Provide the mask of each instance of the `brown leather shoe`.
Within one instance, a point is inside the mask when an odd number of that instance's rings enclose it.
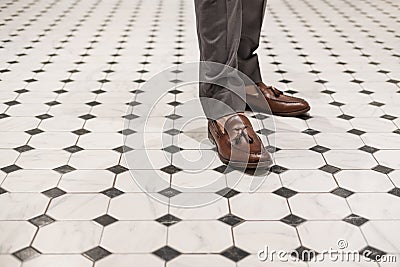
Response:
[[[310,107],[308,103],[303,99],[291,96],[286,95],[281,91],[272,86],[268,86],[261,82],[256,84],[260,90],[263,95],[246,95],[246,100],[249,105],[245,109],[260,112],[264,112],[268,113],[270,111],[265,106],[265,102],[262,97],[267,101],[272,113],[272,114],[282,116],[297,116],[305,113],[309,111]]]
[[[263,145],[261,140],[254,131],[250,122],[245,115],[237,114],[229,118],[225,121],[224,132],[215,120],[209,120],[208,125],[208,134],[209,138],[216,146],[218,155],[222,162],[236,168],[255,168],[259,167],[264,168],[268,167],[272,165],[272,160],[270,155]]]

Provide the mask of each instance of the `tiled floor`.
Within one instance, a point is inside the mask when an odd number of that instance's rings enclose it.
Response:
[[[275,150],[275,163],[270,174],[246,174],[223,167],[206,138],[205,120],[198,105],[196,85],[179,87],[182,63],[196,61],[198,57],[192,0],[83,0],[69,1],[47,0],[3,0],[0,6],[0,267],[67,266],[82,267],[165,266],[169,267],[196,266],[327,266],[328,262],[314,262],[308,258],[295,263],[267,263],[257,260],[257,252],[267,246],[276,250],[310,250],[318,252],[337,247],[338,240],[344,240],[349,250],[372,251],[371,258],[384,254],[397,256],[397,263],[359,262],[337,263],[341,266],[399,266],[400,256],[400,37],[399,2],[392,0],[270,0],[259,52],[265,81],[291,93],[307,98],[313,107],[310,114],[301,118],[271,118],[261,115],[253,116],[253,122],[265,120],[267,126],[257,129]],[[167,82],[163,88],[149,86],[151,77],[166,69]],[[147,112],[158,99],[149,117]],[[255,193],[248,193],[252,187],[257,186]],[[172,90],[163,95],[167,86]]]

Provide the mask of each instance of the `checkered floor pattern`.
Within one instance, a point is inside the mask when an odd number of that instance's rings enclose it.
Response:
[[[232,267],[265,266],[329,266],[327,262],[316,261],[324,249],[337,248],[338,240],[346,243],[343,249],[370,253],[359,262],[340,262],[340,266],[400,266],[400,18],[400,3],[393,0],[269,0],[259,52],[265,82],[294,95],[306,98],[312,106],[310,113],[298,118],[274,118],[274,127],[256,128],[274,151],[274,167],[254,194],[246,191],[254,175],[227,168],[216,158],[212,145],[207,141],[205,120],[187,123],[200,108],[189,103],[198,95],[195,87],[179,88],[180,65],[198,59],[193,2],[184,0],[3,0],[0,6],[0,267],[66,266],[83,267],[136,266],[163,267],[204,266]],[[152,104],[149,100],[161,91],[145,89],[146,82],[159,72],[172,67],[175,78],[170,80],[173,87],[161,98],[153,115],[147,118],[143,108]],[[273,250],[315,252],[310,258],[300,254],[298,262],[261,262],[256,253],[266,246]],[[185,208],[173,204],[217,196],[212,203],[195,208]],[[146,121],[152,131],[147,134],[146,149],[134,140],[143,140],[145,134],[135,127],[127,127],[127,121],[140,126]],[[194,187],[218,180],[202,192],[184,192],[177,186]],[[389,254],[397,257],[397,263],[373,261]],[[252,121],[269,120],[270,116],[248,113]],[[200,150],[202,159],[216,159],[206,167],[197,159]],[[141,189],[134,177],[147,182],[148,188]],[[130,164],[124,161],[124,154],[132,155]],[[165,182],[152,183],[156,176]]]

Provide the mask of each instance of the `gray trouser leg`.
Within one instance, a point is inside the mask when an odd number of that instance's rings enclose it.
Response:
[[[245,74],[250,77],[252,81],[256,83],[262,81],[259,64],[258,57],[255,52],[259,45],[261,29],[266,7],[267,0],[243,0],[242,13],[242,27],[240,43],[237,55],[238,55],[238,69]]]
[[[258,46],[263,15],[264,13],[264,0],[195,0],[195,5],[197,29],[200,52],[200,60],[220,63],[239,70],[248,76],[256,82],[260,81],[260,74],[257,57],[254,53]],[[226,88],[208,83],[200,83],[200,92],[201,102],[205,113],[208,118],[216,118],[233,113],[245,111],[245,103],[242,98]],[[207,80],[215,81],[224,76],[222,69],[213,67],[208,69],[206,65],[204,73],[206,71]],[[215,102],[204,101],[205,97],[220,101],[223,105],[219,105]],[[227,110],[224,105],[228,105],[232,110]],[[238,77],[229,77],[234,80]],[[202,73],[202,66],[200,67],[200,73]]]

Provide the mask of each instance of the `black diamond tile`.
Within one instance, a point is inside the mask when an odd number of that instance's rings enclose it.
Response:
[[[162,149],[165,151],[173,154],[178,152],[182,150],[183,149],[174,145],[171,145]]]
[[[396,187],[392,189],[387,193],[389,193],[398,197],[400,197],[400,188]]]
[[[346,120],[350,120],[354,118],[354,117],[349,115],[343,114],[337,117],[338,118]]]
[[[1,169],[2,171],[8,174],[9,173],[16,171],[21,169],[22,168],[14,164],[13,164],[2,168]]]
[[[358,226],[358,227],[362,225],[368,221],[368,219],[367,219],[355,214],[351,214],[342,220],[353,225]]]
[[[135,133],[136,133],[136,131],[131,129],[125,129],[118,132],[119,133],[125,136],[131,135]]]
[[[4,189],[0,187],[0,195],[6,193],[8,192]]]
[[[384,105],[385,105],[385,104],[375,101],[371,102],[370,101],[369,105],[380,107]]]
[[[382,165],[378,165],[373,168],[371,169],[373,170],[384,174],[388,174],[393,171],[395,170],[388,167]]]
[[[101,103],[96,101],[92,101],[84,104],[88,105],[92,107],[95,106],[102,104]]]
[[[53,188],[52,188],[48,190],[41,192],[43,194],[50,198],[56,198],[65,194],[66,194],[66,192],[56,187],[55,187]]]
[[[345,104],[335,101],[332,102],[328,104],[339,107],[344,105]]]
[[[258,114],[254,114],[254,115],[250,117],[260,120],[263,120],[267,118],[268,118],[270,117],[260,113],[256,113]]]
[[[177,223],[181,221],[182,220],[170,214],[167,214],[155,220],[158,222],[166,226],[170,226]]]
[[[313,250],[303,246],[299,246],[301,247],[296,248],[291,255],[296,258],[300,259],[303,261],[307,262],[309,261],[317,255],[318,253]]]
[[[146,81],[142,79],[136,79],[138,80],[134,80],[134,82],[139,83],[143,83]]]
[[[58,167],[54,169],[52,170],[54,170],[62,174],[63,174],[76,170],[76,169],[68,165],[65,165]]]
[[[32,78],[31,79],[27,79],[23,81],[30,83],[38,81],[37,80]]]
[[[295,227],[306,221],[306,220],[298,216],[293,214],[290,214],[288,215],[280,220],[280,221],[285,223],[291,226]]]
[[[359,84],[363,83],[364,81],[356,79],[354,79],[349,82],[351,82]]]
[[[390,79],[385,82],[396,84],[400,83],[400,81],[398,81],[400,80]]]
[[[183,103],[181,103],[177,101],[174,101],[167,103],[168,104],[175,107],[182,104]]]
[[[160,170],[162,171],[169,174],[173,174],[178,172],[182,170],[182,169],[179,168],[173,165],[169,165],[169,166],[164,167]]]
[[[117,165],[107,168],[107,170],[115,174],[119,174],[124,172],[128,170],[126,167],[120,165]]]
[[[34,135],[42,133],[43,131],[37,128],[36,128],[34,129],[33,129],[25,131],[27,133],[31,135]]]
[[[269,129],[264,128],[262,129],[256,131],[256,132],[265,136],[266,136],[270,135],[274,133],[274,131]]]
[[[116,188],[112,187],[112,188],[107,189],[101,192],[103,194],[109,197],[109,198],[113,198],[118,196],[122,194],[124,194],[124,192]]]
[[[132,120],[138,118],[139,118],[139,116],[134,114],[129,114],[122,117],[128,120]]]
[[[359,150],[369,153],[373,154],[374,153],[378,151],[379,151],[379,149],[369,146],[365,145],[365,146],[359,148]]]
[[[308,128],[310,129],[307,129],[301,132],[312,136],[317,134],[321,132],[318,131],[313,129]]]
[[[86,115],[82,115],[78,117],[84,120],[89,120],[97,117],[91,114],[84,114]]]
[[[44,214],[42,215],[40,215],[29,220],[29,222],[38,227],[40,227],[53,223],[55,220],[52,218]]]
[[[56,101],[52,101],[45,103],[45,104],[49,106],[53,106],[61,104],[60,102]]]
[[[163,132],[172,136],[173,136],[177,135],[181,133],[182,132],[176,129],[170,129],[166,131]]]
[[[9,106],[17,105],[21,103],[15,100],[6,102],[3,103]]]
[[[230,198],[240,193],[240,192],[237,191],[231,188],[227,187],[225,188],[224,188],[216,192],[216,194],[217,194],[224,197],[229,199]]]
[[[73,80],[68,78],[68,79],[61,80],[60,82],[67,83],[73,82]]]
[[[393,131],[393,133],[400,134],[400,129],[397,129]]]
[[[53,91],[58,94],[62,94],[67,92],[69,92],[63,89],[60,89],[58,90]]]
[[[165,247],[160,248],[157,250],[153,252],[153,254],[159,257],[165,261],[169,261],[182,254],[180,252],[168,246],[163,246]]]
[[[23,262],[31,259],[40,255],[41,253],[36,249],[32,247],[26,247],[24,248],[19,250],[11,254],[13,255],[21,261]]]
[[[324,90],[320,92],[327,94],[333,94],[337,92],[330,90]]]
[[[85,256],[92,261],[96,262],[97,261],[104,258],[112,253],[110,253],[110,252],[100,246],[98,246],[96,247],[91,249],[83,253],[84,257]]]
[[[327,81],[319,79],[314,82],[319,83],[323,84],[327,83]]]
[[[181,192],[173,188],[169,187],[167,188],[166,188],[158,192],[160,194],[169,198],[171,198],[181,193]]]
[[[182,116],[175,114],[170,114],[172,115],[164,116],[169,119],[174,120],[181,118],[182,118]]]
[[[85,129],[77,129],[79,130],[75,130],[71,132],[77,135],[83,135],[89,133],[90,133],[90,131]]]
[[[118,220],[111,216],[107,214],[105,214],[103,215],[98,217],[94,219],[94,221],[103,226],[104,226],[104,227],[109,225],[117,221],[118,221]]]
[[[386,115],[381,116],[381,118],[389,120],[395,120],[397,117],[390,115],[386,114]]]
[[[353,194],[354,192],[351,191],[344,188],[339,187],[331,191],[331,193],[341,197],[346,198]]]
[[[31,150],[34,149],[34,148],[28,145],[22,145],[24,146],[20,146],[13,149],[17,151],[20,153],[26,152]]]
[[[311,148],[310,149],[310,150],[320,153],[324,153],[330,150],[331,149],[318,145],[315,146]]]
[[[287,168],[277,165],[273,165],[273,167],[272,165],[270,169],[271,171],[272,172],[278,174],[282,173],[288,170]]]
[[[66,151],[70,153],[75,153],[83,150],[84,149],[76,145],[72,145],[74,146],[71,146],[63,149]]]
[[[127,146],[124,145],[119,147],[113,149],[113,150],[118,152],[121,153],[125,153],[133,150],[133,149]]]
[[[361,130],[356,129],[352,129],[346,132],[353,134],[358,135],[359,135],[359,136],[366,133],[367,132],[365,132]]]
[[[341,169],[337,167],[330,165],[326,164],[328,165],[325,165],[319,168],[320,170],[333,174],[339,172]]]
[[[130,101],[132,102],[128,102],[127,105],[134,107],[135,106],[141,105],[142,103],[135,101]]]
[[[227,224],[233,227],[239,224],[244,221],[243,219],[235,215],[231,214],[228,214],[224,216],[218,219],[218,220]]]
[[[10,116],[4,113],[1,113],[0,115],[0,119],[4,119],[5,118],[10,117]]]
[[[229,248],[220,253],[223,256],[235,262],[238,262],[246,257],[250,255],[251,254],[237,247],[233,246]]]
[[[282,187],[278,189],[273,192],[275,194],[285,198],[289,198],[297,194],[297,192],[288,188],[284,187]]]
[[[48,114],[43,114],[41,115],[36,116],[36,118],[43,120],[54,117]]]
[[[221,165],[213,169],[214,170],[218,172],[226,174],[231,172],[235,170],[233,168],[228,166],[229,165]]]
[[[360,254],[372,260],[376,261],[383,258],[381,257],[387,254],[387,253],[380,250],[371,246],[366,246],[366,247],[360,250]]]

